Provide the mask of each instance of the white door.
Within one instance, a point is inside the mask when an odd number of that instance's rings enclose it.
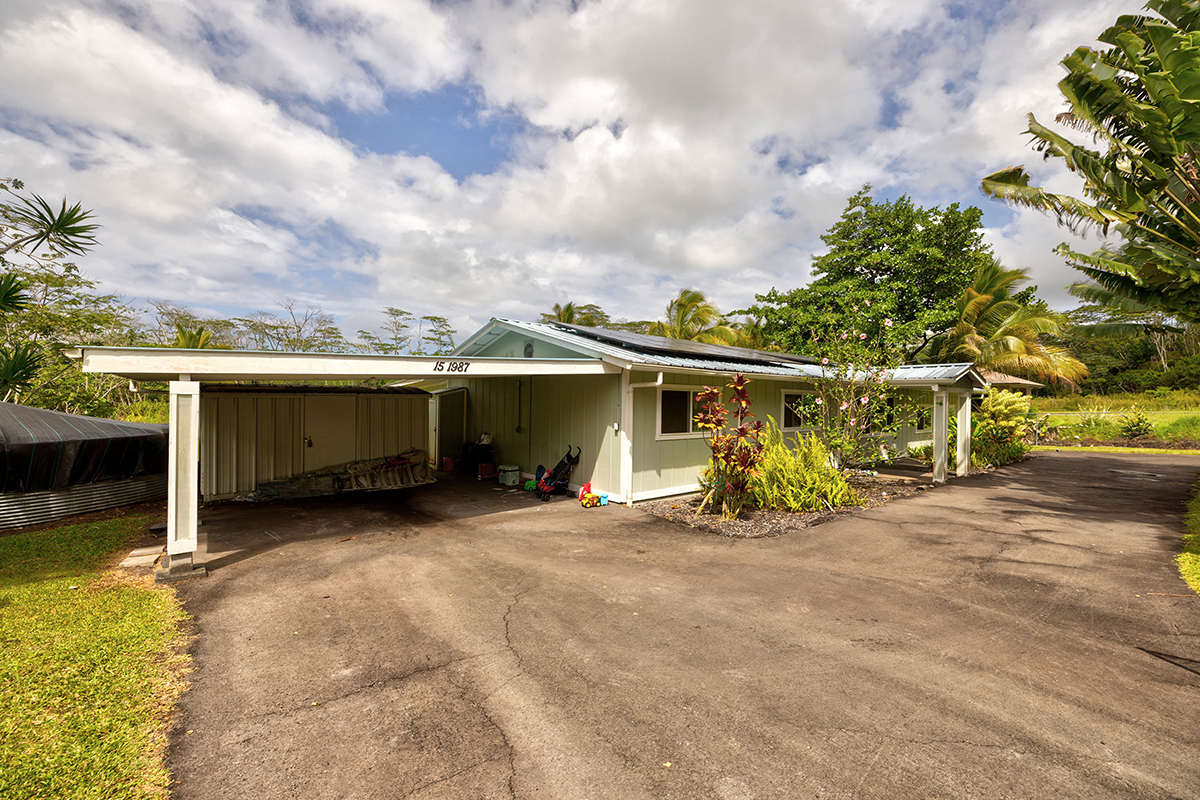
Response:
[[[308,472],[328,466],[356,461],[356,419],[357,401],[353,395],[306,395],[304,399],[304,471]]]

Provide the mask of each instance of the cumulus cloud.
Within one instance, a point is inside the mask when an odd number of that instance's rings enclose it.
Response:
[[[97,209],[104,244],[83,265],[110,290],[133,297],[250,311],[291,295],[341,315],[345,331],[375,324],[371,309],[391,305],[447,316],[465,332],[494,314],[533,319],[557,301],[597,302],[616,317],[654,318],[683,285],[704,289],[725,309],[747,306],[757,291],[802,285],[823,232],[862,183],[927,204],[990,203],[977,189],[980,176],[1006,164],[1034,160],[1020,136],[1028,110],[1048,121],[1058,109],[1058,60],[1136,4],[1069,0],[952,6],[931,0],[859,0],[837,4],[648,0],[483,0],[446,4],[420,0],[16,2],[0,24],[0,70],[13,78],[0,84],[0,139],[13,173],[44,194],[69,196]],[[428,155],[372,151],[364,142],[340,138],[337,114],[376,114],[419,93],[468,90],[479,102],[460,123],[485,128],[497,114],[524,122],[500,147],[509,157],[494,173],[457,179]],[[1075,278],[1048,250],[1068,235],[1039,214],[990,210],[989,240],[1008,263],[1031,267],[1045,295],[1067,303],[1059,287]],[[1072,192],[1074,182],[1054,164],[1037,166],[1041,178]]]

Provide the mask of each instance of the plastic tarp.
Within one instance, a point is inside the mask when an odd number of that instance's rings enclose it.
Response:
[[[145,424],[95,418],[0,402],[0,492],[31,492],[167,472],[168,466],[168,426],[164,424]]]

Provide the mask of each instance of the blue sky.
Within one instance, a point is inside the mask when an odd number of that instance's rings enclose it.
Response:
[[[347,333],[379,324],[383,306],[447,316],[464,335],[494,315],[530,319],[567,300],[598,303],[615,317],[653,319],[682,287],[701,288],[724,309],[745,308],[757,292],[803,285],[820,238],[862,184],[871,183],[879,200],[907,194],[923,205],[980,205],[988,241],[1008,265],[1029,267],[1044,296],[1060,307],[1072,302],[1061,288],[1076,277],[1050,250],[1069,235],[1038,213],[1012,210],[980,195],[979,178],[1000,167],[1023,162],[1053,190],[1074,191],[1078,184],[1056,164],[1044,163],[1025,146],[1025,113],[1049,122],[1060,109],[1058,61],[1138,4],[1073,0],[943,3],[932,0],[858,0],[822,5],[784,1],[497,0],[432,3],[422,0],[193,0],[136,6],[111,2],[12,0],[0,29],[0,132],[9,172],[46,196],[66,196],[96,210],[102,246],[80,261],[86,273],[141,308],[159,300],[226,314],[275,309],[287,297],[334,313]]]

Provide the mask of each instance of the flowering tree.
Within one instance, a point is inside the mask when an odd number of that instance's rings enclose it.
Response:
[[[752,403],[746,388],[750,381],[740,372],[727,385],[731,392],[729,400],[733,408],[733,426],[729,425],[729,411],[724,402],[720,388],[706,386],[696,397],[700,410],[695,419],[697,426],[704,432],[706,441],[712,452],[709,465],[702,475],[702,484],[709,489],[697,512],[701,513],[710,502],[721,502],[723,519],[737,519],[750,493],[755,470],[764,455],[760,436],[764,428],[763,423],[749,410]]]
[[[856,464],[869,464],[890,457],[882,437],[893,435],[903,422],[917,412],[914,403],[887,382],[898,361],[895,348],[890,345],[893,319],[872,313],[870,299],[864,299],[862,306],[853,305],[841,325],[832,325],[812,336],[813,352],[822,352],[820,363],[822,374],[816,381],[816,395],[794,409],[805,426],[813,427],[828,449],[836,466],[843,469]]]

